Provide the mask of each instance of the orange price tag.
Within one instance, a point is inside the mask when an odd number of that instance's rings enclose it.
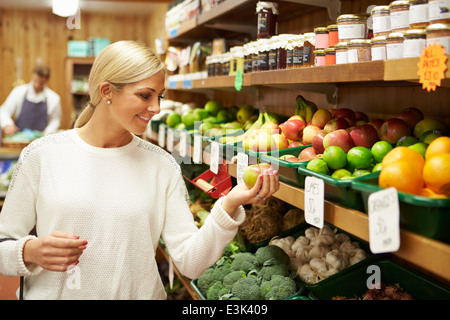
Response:
[[[441,45],[434,42],[433,44],[429,44],[424,50],[423,54],[420,56],[420,60],[418,64],[419,69],[417,74],[420,76],[419,82],[422,83],[422,88],[427,90],[429,93],[431,90],[435,91],[437,86],[441,86],[441,80],[445,79],[445,72],[447,68],[446,64],[447,58],[445,54],[445,49]]]

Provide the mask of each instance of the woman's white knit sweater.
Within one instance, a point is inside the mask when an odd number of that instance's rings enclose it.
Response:
[[[129,144],[118,148],[98,148],[85,143],[74,129],[37,139],[24,149],[16,166],[0,217],[0,238],[13,238],[18,240],[0,242],[0,273],[9,276],[25,276],[24,299],[164,299],[166,295],[158,272],[155,253],[161,236],[176,267],[188,278],[196,278],[207,268],[220,258],[224,248],[234,237],[245,216],[244,208],[239,207],[233,219],[223,210],[219,199],[203,227],[198,230],[189,209],[187,190],[179,166],[171,155],[159,147],[135,136]],[[24,265],[22,254],[24,243],[30,238],[29,233],[36,224],[37,237],[59,230],[75,234],[89,242],[75,269],[65,272],[51,272],[36,266],[28,268]]]

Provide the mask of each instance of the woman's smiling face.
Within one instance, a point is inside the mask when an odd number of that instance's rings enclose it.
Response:
[[[111,115],[117,124],[121,125],[126,130],[135,134],[143,134],[151,118],[160,112],[160,102],[165,91],[164,85],[165,83],[165,74],[163,70],[148,78],[135,83],[125,85],[119,93],[112,93],[111,104],[107,107],[111,108]]]

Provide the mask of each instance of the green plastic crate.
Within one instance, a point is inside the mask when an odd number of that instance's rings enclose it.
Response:
[[[334,297],[341,296],[348,298],[360,298],[368,289],[366,284],[369,277],[373,275],[373,271],[367,271],[368,266],[372,265],[380,267],[381,281],[388,285],[394,285],[398,283],[406,292],[412,295],[415,300],[450,300],[450,289],[444,285],[419,273],[405,267],[388,259],[385,258],[366,262],[355,268],[349,272],[337,277],[331,281],[322,284],[314,288],[309,292],[308,297],[312,300],[330,300]]]
[[[325,199],[342,205],[360,211],[364,210],[364,205],[363,200],[361,194],[358,190],[352,189],[352,183],[362,178],[362,177],[355,178],[350,180],[342,180],[334,178],[329,175],[318,173],[314,171],[310,170],[306,168],[307,163],[303,163],[303,165],[299,166],[297,170],[299,178],[304,180],[307,176],[312,176],[324,180],[324,191]],[[372,173],[366,176],[371,176],[376,173]]]
[[[400,225],[402,229],[409,230],[427,237],[448,243],[450,243],[450,233],[447,231],[450,224],[450,198],[444,199],[436,199],[399,192],[398,194],[400,211]],[[364,177],[352,182],[352,189],[361,193],[364,207],[364,212],[368,213],[368,197],[373,193],[382,190],[378,185],[379,171],[378,174]]]

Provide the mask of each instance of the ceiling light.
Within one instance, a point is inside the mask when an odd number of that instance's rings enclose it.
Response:
[[[79,0],[53,0],[52,8],[52,12],[57,15],[64,17],[67,17],[75,15],[78,10],[79,6]]]

